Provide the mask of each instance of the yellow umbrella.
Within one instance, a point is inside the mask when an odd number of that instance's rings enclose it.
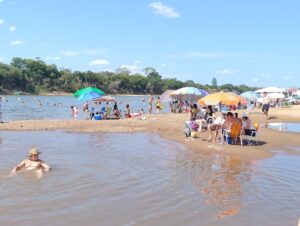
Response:
[[[247,100],[244,98],[234,93],[226,92],[220,92],[216,93],[210,94],[199,100],[198,103],[202,105],[217,105],[220,101],[222,104],[229,105],[238,105],[239,101],[242,105],[246,105],[247,104]]]

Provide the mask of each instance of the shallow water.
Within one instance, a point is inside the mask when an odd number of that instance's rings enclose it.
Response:
[[[270,123],[266,126],[269,128],[281,131],[296,132],[300,132],[300,123]]]
[[[80,111],[79,115],[79,119],[83,119],[88,117],[88,114],[83,113],[82,108],[85,101],[79,101],[75,98],[71,96],[21,96],[19,101],[17,96],[5,96],[8,98],[8,102],[1,102],[1,110],[0,110],[3,114],[3,120],[6,121],[16,120],[41,119],[70,119],[71,115],[70,106],[77,106]],[[118,102],[118,106],[120,110],[125,110],[126,104],[129,104],[132,112],[137,112],[142,109],[146,112],[148,111],[148,96],[114,96]],[[102,103],[102,105],[93,105],[90,101],[89,108],[94,107],[96,111],[100,111],[102,107],[106,106],[106,103]],[[113,107],[113,103],[109,103],[110,107]],[[168,109],[164,108],[164,112],[168,111]],[[60,102],[62,106],[58,105]],[[154,110],[154,103],[153,105],[153,112]]]
[[[188,151],[178,144],[166,141],[153,134],[84,134],[57,132],[0,132],[0,174],[1,178],[0,185],[0,226],[29,225],[73,225],[127,225],[196,225],[225,226],[256,225],[273,226],[296,225],[300,214],[300,180],[299,157],[278,155],[270,159],[259,161],[243,161],[223,155],[205,155]],[[42,152],[41,158],[49,163],[54,169],[40,180],[33,172],[26,172],[11,178],[3,178],[15,164],[23,159],[31,145],[37,145]]]

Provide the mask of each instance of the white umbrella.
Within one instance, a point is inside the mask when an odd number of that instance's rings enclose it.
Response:
[[[168,103],[173,101],[173,98],[170,96],[171,94],[174,90],[169,90],[165,91],[162,95],[161,93],[160,99],[162,103]]]
[[[192,87],[183,87],[183,88],[176,90],[171,93],[171,97],[175,99],[190,101],[195,101],[199,100],[202,97],[208,95],[208,92],[204,90],[198,88]]]
[[[283,89],[276,87],[268,87],[254,91],[257,93],[265,93],[263,92],[270,93],[281,93],[285,92],[285,89]]]
[[[285,98],[284,94],[280,93],[268,93],[267,96],[268,97],[271,99],[280,99]]]

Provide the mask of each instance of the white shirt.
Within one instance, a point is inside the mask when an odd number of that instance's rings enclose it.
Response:
[[[263,99],[263,104],[269,104],[270,102],[270,100],[268,96],[264,96]]]

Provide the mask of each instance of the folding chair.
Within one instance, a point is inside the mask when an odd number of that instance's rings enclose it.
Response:
[[[225,129],[221,128],[221,134],[222,140],[221,138],[223,145],[225,142],[228,146],[229,142],[229,139],[230,141],[231,137],[230,135],[233,124],[232,122],[229,126],[229,129]],[[225,137],[225,141],[224,143],[224,139]]]
[[[260,125],[259,123],[258,125],[254,127],[256,129],[250,132],[252,133],[249,135],[243,134],[246,138],[247,141],[247,145],[250,145],[251,144],[251,140],[254,139],[256,141],[256,145],[258,145],[258,141],[257,137],[259,136],[260,132],[261,123]],[[257,124],[256,122],[255,124]]]

